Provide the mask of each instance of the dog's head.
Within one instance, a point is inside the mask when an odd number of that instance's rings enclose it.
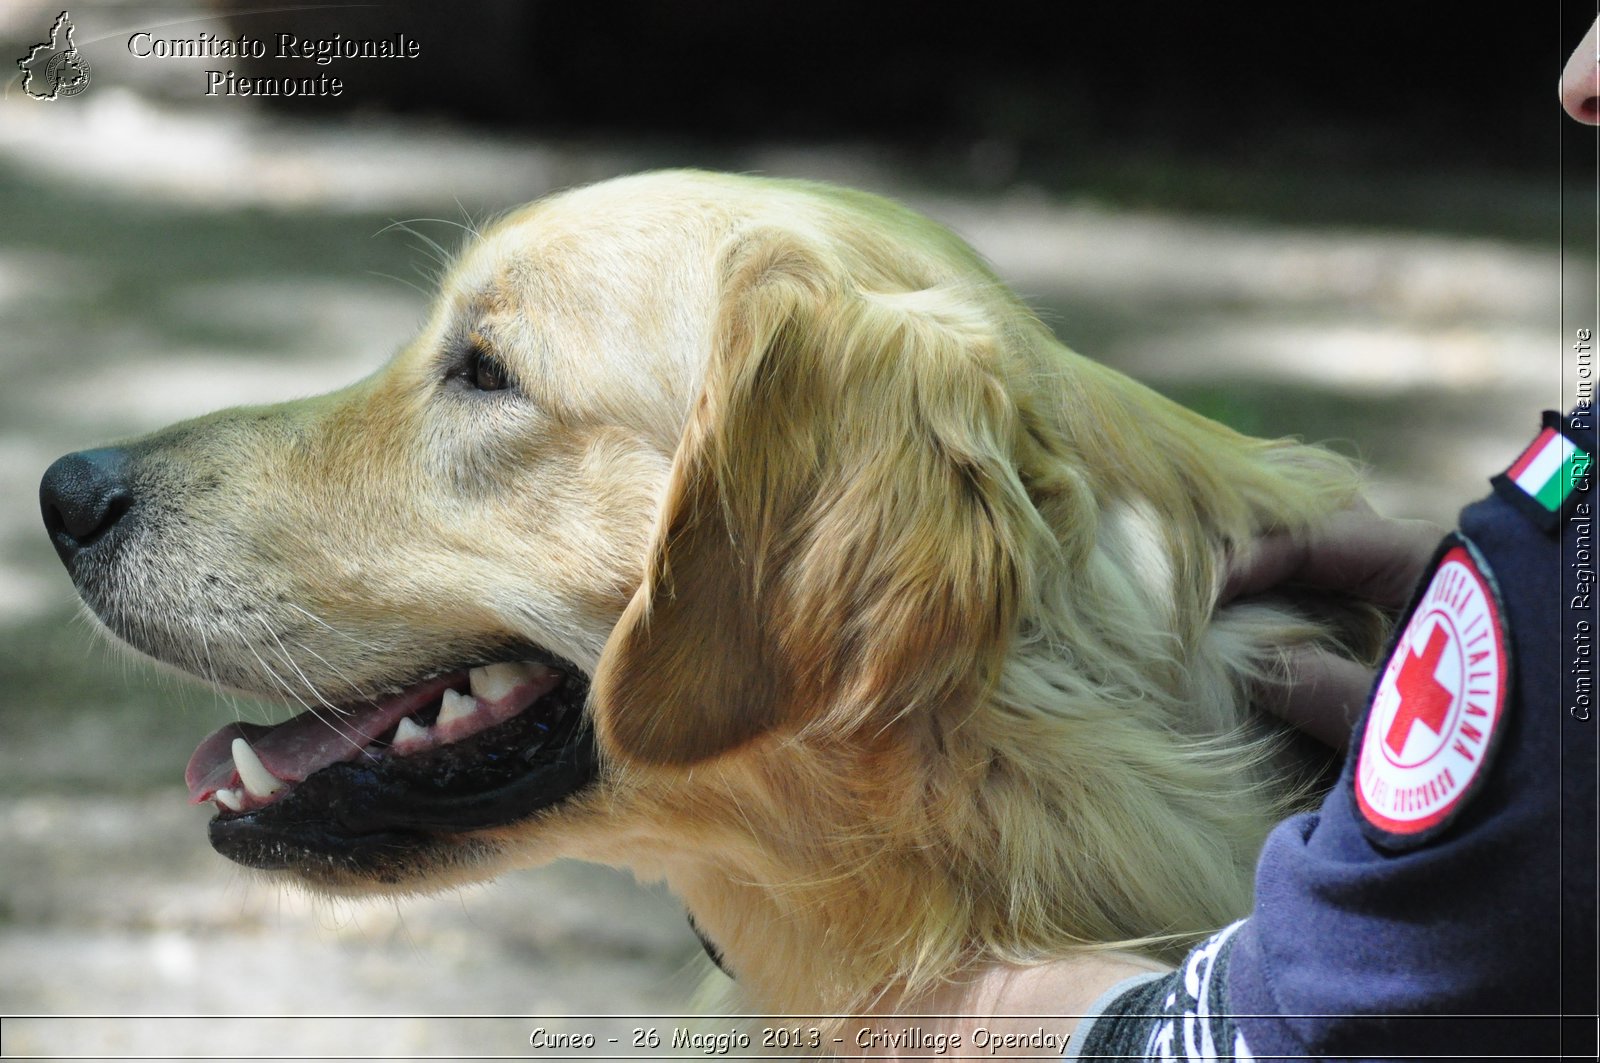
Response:
[[[525,207],[486,232],[457,261],[420,336],[377,374],[338,393],[280,406],[231,410],[55,464],[41,488],[45,521],[83,599],[117,639],[216,685],[286,701],[305,711],[279,727],[236,724],[206,740],[189,764],[191,795],[218,803],[212,841],[226,856],[337,888],[416,886],[491,874],[507,863],[578,854],[672,875],[693,863],[740,862],[725,878],[742,884],[803,874],[773,854],[784,845],[819,883],[850,862],[929,861],[920,903],[944,918],[988,885],[954,868],[986,865],[1018,890],[1047,891],[1015,850],[1049,848],[1067,890],[1172,862],[1151,891],[1241,894],[1195,865],[1229,863],[1224,786],[1168,747],[1233,725],[1246,659],[1272,641],[1260,619],[1216,642],[1217,563],[1228,543],[1268,525],[1313,520],[1349,497],[1348,470],[1318,451],[1238,437],[1063,349],[964,243],[924,218],[878,198],[821,186],[683,172],[615,180]],[[1146,913],[1083,918],[1076,902],[1015,907],[1014,922],[1077,922],[1080,938],[1154,932]],[[1143,789],[1212,827],[1191,853],[1141,808]],[[1148,852],[1131,860],[1093,849],[1108,840]],[[1310,635],[1279,624],[1278,643]]]

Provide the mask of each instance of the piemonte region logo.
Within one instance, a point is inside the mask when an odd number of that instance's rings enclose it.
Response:
[[[73,42],[74,27],[67,11],[62,11],[51,27],[49,40],[33,46],[17,63],[23,74],[22,87],[25,93],[33,99],[49,102],[79,94],[89,85],[90,66]]]

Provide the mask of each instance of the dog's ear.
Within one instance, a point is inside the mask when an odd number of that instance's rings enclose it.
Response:
[[[1029,540],[1050,538],[1013,465],[1020,417],[997,364],[1001,342],[974,301],[953,287],[877,293],[852,282],[845,262],[789,233],[765,231],[742,239],[726,253],[724,297],[702,394],[678,449],[646,576],[611,637],[593,680],[593,700],[602,749],[631,762],[684,765],[718,755],[774,730],[823,729],[830,734],[888,727],[905,714],[971,692],[998,676],[1027,587]]]

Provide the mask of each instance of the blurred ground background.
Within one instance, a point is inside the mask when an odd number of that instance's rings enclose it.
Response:
[[[235,714],[277,720],[273,707],[237,706],[119,657],[93,638],[37,521],[37,477],[56,455],[225,405],[313,394],[371,371],[419,324],[434,262],[427,240],[458,247],[460,226],[554,189],[640,168],[687,165],[831,179],[895,195],[948,223],[985,253],[1071,344],[1246,432],[1323,440],[1368,462],[1381,509],[1446,522],[1531,435],[1540,408],[1570,405],[1574,378],[1564,352],[1576,328],[1595,327],[1594,136],[1559,115],[1554,82],[1594,11],[1569,3],[1476,23],[1420,5],[1282,9],[1266,22],[1140,3],[1104,9],[995,2],[953,16],[908,3],[549,3],[379,4],[320,11],[187,3],[89,3],[71,9],[92,82],[81,95],[47,104],[25,98],[14,76],[0,104],[0,685],[0,1013],[12,1016],[401,1016],[361,1023],[5,1019],[3,1055],[468,1054],[525,1051],[527,1022],[465,1024],[403,1016],[616,1014],[679,1011],[689,999],[698,949],[672,899],[597,868],[557,866],[446,897],[333,908],[249,877],[209,851],[202,811],[184,805],[181,770],[195,742]],[[163,36],[228,33],[415,37],[422,60],[255,67],[224,60],[135,59],[125,42],[142,28]],[[348,96],[281,109],[203,96],[205,68],[255,73],[336,73]],[[0,51],[12,58],[46,37],[58,6],[14,0],[0,8]]]

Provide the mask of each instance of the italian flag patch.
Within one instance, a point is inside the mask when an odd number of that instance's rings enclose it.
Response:
[[[1555,528],[1566,502],[1577,492],[1588,488],[1591,455],[1563,432],[1561,418],[1552,412],[1546,412],[1543,430],[1511,467],[1492,481],[1500,494],[1547,531]]]

